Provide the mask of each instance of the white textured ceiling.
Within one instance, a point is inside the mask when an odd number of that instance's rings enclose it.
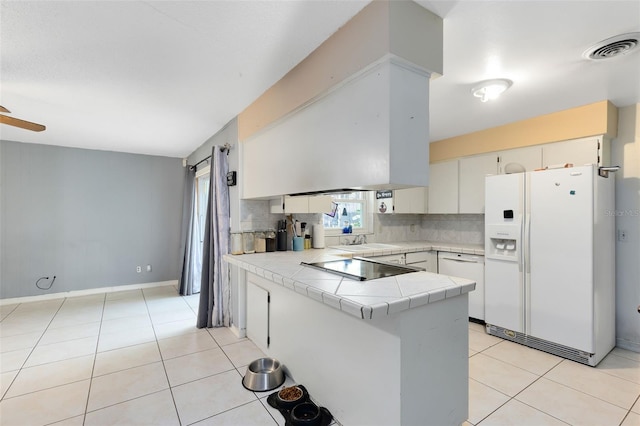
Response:
[[[96,149],[185,157],[209,138],[366,5],[366,1],[71,1],[0,1],[0,104],[12,110],[13,116],[47,125],[46,132],[34,133],[0,124],[0,139]],[[619,1],[417,1],[444,18],[444,75],[432,82],[430,97],[432,141],[605,99],[621,107],[640,102],[640,51],[601,64],[585,60],[580,55],[589,45],[624,32],[640,31],[640,0]],[[481,103],[470,95],[471,87],[480,80],[499,77],[511,78],[515,85],[496,102]]]
[[[618,34],[640,31],[640,0],[613,1],[575,0],[569,1],[472,1],[417,1],[444,18],[444,75],[432,82],[430,97],[431,140],[437,140],[608,99],[620,107],[640,102],[640,49],[623,56],[600,62],[583,59],[581,54],[593,44]],[[513,86],[497,100],[484,103],[471,96],[471,90],[478,81],[495,78],[513,79]]]
[[[12,116],[47,125],[47,131],[36,133],[0,124],[0,139],[7,140],[181,157],[187,156],[271,86],[368,3],[361,1],[230,1],[1,1],[0,20],[1,75],[0,104],[12,111]]]

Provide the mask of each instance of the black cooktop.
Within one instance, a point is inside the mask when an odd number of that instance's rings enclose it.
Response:
[[[345,259],[311,263],[301,262],[302,265],[311,267],[322,270],[326,272],[337,274],[345,277],[362,281],[369,280],[420,271],[421,269],[401,265],[378,262],[372,260],[360,258],[354,258],[350,259]]]

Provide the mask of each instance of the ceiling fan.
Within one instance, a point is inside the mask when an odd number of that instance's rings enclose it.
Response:
[[[3,114],[0,114],[0,123],[9,125],[37,132],[43,131],[47,128],[43,125],[20,119],[12,117],[7,116]],[[5,113],[10,113],[10,111],[4,107],[0,105],[0,112]]]

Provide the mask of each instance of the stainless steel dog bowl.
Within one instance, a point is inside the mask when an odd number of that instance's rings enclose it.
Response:
[[[283,384],[285,380],[285,376],[279,361],[273,358],[261,358],[256,360],[255,360],[248,365],[245,375],[242,381],[243,386],[249,390],[259,392],[269,391],[274,389]]]

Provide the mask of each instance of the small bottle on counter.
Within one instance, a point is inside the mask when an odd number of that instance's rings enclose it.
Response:
[[[304,241],[304,249],[311,249],[312,244],[311,243],[311,235],[307,234],[305,234]]]

